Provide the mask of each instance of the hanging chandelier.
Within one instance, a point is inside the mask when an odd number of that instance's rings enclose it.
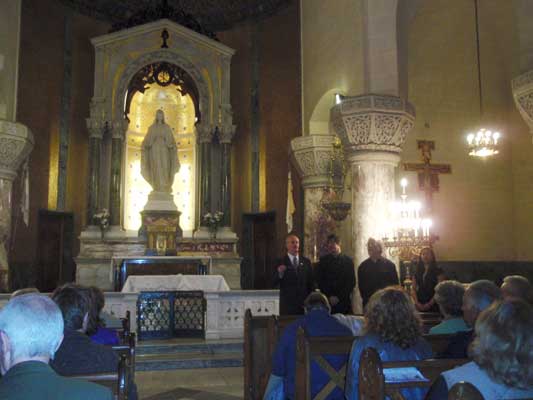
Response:
[[[499,154],[498,146],[501,135],[497,130],[481,128],[475,133],[471,132],[467,134],[466,140],[469,148],[469,155],[471,156],[484,158]],[[479,31],[478,0],[474,0],[475,21],[476,33],[477,67],[478,71],[479,106],[480,119],[483,115],[482,78],[481,77],[480,50]]]

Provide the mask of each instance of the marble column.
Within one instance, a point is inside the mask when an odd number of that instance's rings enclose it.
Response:
[[[200,147],[200,170],[199,174],[200,178],[200,207],[199,220],[200,230],[203,236],[209,237],[209,233],[203,224],[203,217],[206,213],[211,212],[211,198],[210,194],[211,188],[211,158],[210,156],[211,144],[213,136],[214,127],[207,125],[199,125],[196,127],[197,135],[197,140]]]
[[[123,156],[124,141],[128,124],[127,120],[123,119],[114,122],[112,128],[111,164],[110,185],[110,197],[109,201],[110,207],[110,221],[111,229],[121,231],[122,206],[122,201],[121,197],[122,189],[122,178]]]
[[[327,231],[334,228],[334,224],[323,211],[320,204],[324,193],[324,188],[329,185],[329,164],[333,151],[333,135],[310,135],[295,138],[291,142],[290,149],[291,157],[302,180],[302,185],[304,189],[304,243],[303,254],[312,260],[316,255],[315,246],[318,247],[324,238],[319,238],[320,231]]]
[[[19,169],[22,164],[28,157],[34,146],[34,139],[30,130],[25,126],[21,124],[0,119],[0,291],[7,291],[9,280],[9,251],[11,239],[12,203],[12,185],[15,178],[17,177]]]
[[[224,215],[222,223],[223,227],[231,227],[231,143],[235,133],[236,125],[230,125],[230,126],[222,128],[219,137],[221,145],[221,151],[222,167],[220,171],[221,177],[221,209],[224,210]]]
[[[370,236],[380,240],[386,232],[390,202],[395,198],[395,169],[400,159],[399,154],[407,134],[414,124],[415,114],[413,106],[400,97],[389,95],[363,95],[361,96],[345,97],[342,102],[331,109],[331,119],[332,125],[337,134],[341,138],[352,173],[352,216],[354,247],[354,262],[357,266],[367,257],[366,242]]]
[[[533,69],[532,70],[518,76],[512,80],[512,89],[513,95],[517,108],[530,130],[530,133],[533,135]],[[533,142],[533,136],[532,137]]]
[[[98,211],[100,190],[99,185],[102,140],[105,132],[105,123],[98,121],[87,119],[87,124],[89,132],[89,147],[88,151],[89,163],[89,168],[87,199],[87,204],[86,225],[94,225],[93,217]]]

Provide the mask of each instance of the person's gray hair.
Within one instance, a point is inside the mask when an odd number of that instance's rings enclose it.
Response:
[[[484,310],[490,306],[493,302],[502,298],[501,290],[494,282],[487,280],[477,280],[479,281],[472,282],[467,288],[465,292],[465,296],[468,296],[471,302],[480,312]]]
[[[12,347],[12,360],[19,358],[30,358],[41,356],[53,357],[62,339],[64,326],[62,314],[58,306],[47,296],[39,294],[26,294],[14,298],[7,303],[0,311],[0,331],[3,331],[8,337]]]
[[[533,329],[533,307],[523,300],[513,299],[515,300],[498,301],[492,304],[489,308],[482,312],[476,322],[475,330],[476,334],[470,350],[470,354],[475,362],[495,381],[514,388],[529,389],[533,387],[533,350],[533,337],[531,333]]]
[[[504,295],[506,294],[510,297],[514,297],[530,302],[532,301],[532,285],[526,277],[519,275],[513,275],[504,277],[503,283],[501,288]]]
[[[460,282],[452,280],[446,280],[448,281],[443,281],[437,284],[435,288],[435,300],[445,314],[456,317],[462,316],[462,310],[463,298],[465,290],[464,286]]]
[[[382,253],[383,251],[383,245],[381,241],[370,237],[367,242],[367,246],[372,244],[374,246],[379,248]]]

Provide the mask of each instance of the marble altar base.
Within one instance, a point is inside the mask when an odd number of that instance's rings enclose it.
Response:
[[[128,238],[111,238],[87,235],[82,234],[80,238],[80,254],[75,260],[77,267],[76,282],[83,285],[94,285],[106,291],[114,290],[112,262],[113,257],[141,257],[145,255],[145,241],[140,237]],[[231,290],[237,290],[241,289],[240,280],[240,269],[241,259],[236,250],[237,239],[203,239],[181,238],[177,244],[177,256],[208,256],[212,257],[211,274],[223,275]]]

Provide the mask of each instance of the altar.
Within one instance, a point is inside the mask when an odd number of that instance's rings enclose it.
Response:
[[[214,292],[229,291],[230,289],[223,276],[219,275],[185,275],[179,274],[173,275],[129,276],[126,281],[121,291],[124,293],[150,291],[193,291]]]

